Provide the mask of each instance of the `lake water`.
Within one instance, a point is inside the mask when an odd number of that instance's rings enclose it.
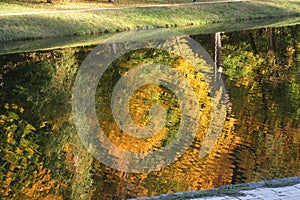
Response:
[[[197,129],[193,138],[186,151],[176,152],[181,155],[168,165],[156,171],[148,171],[140,173],[131,173],[117,164],[114,169],[95,158],[87,150],[74,122],[78,120],[72,108],[72,97],[74,100],[74,84],[79,69],[83,62],[96,45],[0,55],[0,106],[0,155],[0,193],[2,198],[31,199],[122,199],[220,187],[225,185],[295,176],[300,176],[300,25],[195,35],[189,36],[206,50],[213,60],[206,74],[193,70],[194,62],[165,50],[150,48],[138,49],[114,59],[97,84],[97,89],[94,95],[97,120],[107,138],[120,148],[129,152],[142,153],[153,152],[171,144],[185,117],[197,112],[201,114],[197,122]],[[129,118],[141,127],[148,125],[151,121],[151,105],[160,104],[166,111],[165,121],[154,137],[138,138],[121,129],[113,117],[126,116],[122,106],[118,107],[115,113],[111,110],[112,92],[117,83],[126,73],[143,64],[158,63],[170,66],[183,75],[192,87],[197,98],[197,106],[188,105],[187,115],[180,114],[185,108],[180,106],[180,101],[173,91],[162,85],[147,84],[133,91],[132,96],[129,100]],[[216,120],[221,120],[221,131],[206,155],[200,156],[205,137],[211,124],[216,124]],[[224,115],[224,119],[212,117],[213,101],[219,90],[214,91],[207,81],[222,83],[221,87],[223,94],[219,115]],[[112,149],[104,148],[100,154],[105,151],[104,159],[126,162],[127,157],[117,153]],[[80,119],[83,127],[88,123],[88,130],[94,128],[93,122],[88,121],[91,114],[90,107],[83,108],[87,119]],[[99,54],[119,48],[107,44],[96,50]],[[178,52],[193,52],[197,46],[184,46]],[[78,101],[89,101],[82,96],[88,94],[88,89],[80,91]],[[156,70],[145,72],[154,76],[145,76],[145,80],[156,78]],[[87,80],[92,79],[99,71],[95,70]],[[129,92],[126,87],[119,91],[125,94]],[[167,40],[174,46],[178,40]],[[101,139],[97,130],[95,140]],[[164,115],[155,109],[153,114]],[[166,160],[162,158],[159,164],[163,165]],[[180,40],[182,45],[190,42]],[[186,132],[193,130],[189,126]],[[177,145],[183,145],[180,140]]]

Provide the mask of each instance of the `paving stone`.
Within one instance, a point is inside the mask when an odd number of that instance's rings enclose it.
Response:
[[[208,200],[226,200],[226,197],[207,197],[205,198],[201,198],[189,199],[192,200],[205,200],[203,199]]]
[[[281,188],[272,188],[273,191],[281,193],[281,192],[285,192],[291,190],[293,190],[294,187],[283,187]]]
[[[194,200],[300,200],[300,184],[296,184],[298,185],[291,186],[272,188],[259,188],[251,190],[241,191],[241,193],[243,193],[247,196],[235,196],[211,197],[201,198],[191,199]]]
[[[234,200],[232,199],[236,200],[239,200],[239,197],[241,196],[226,196],[227,200],[228,199]]]
[[[287,195],[288,197],[293,198],[298,198],[298,200],[300,200],[300,191],[297,193]]]
[[[296,187],[300,189],[300,183],[295,185],[293,186]]]
[[[239,200],[251,200],[255,197],[251,196],[242,196],[244,197],[239,197]]]
[[[285,191],[289,194],[290,193],[298,192],[299,194],[299,188],[294,187],[292,189]]]
[[[291,198],[287,197],[283,197],[279,199],[283,200],[289,200]]]
[[[261,194],[259,194],[254,197],[256,197],[262,199],[266,198],[268,196]]]
[[[299,200],[300,198],[300,197],[290,197],[292,198],[288,198],[288,200]]]

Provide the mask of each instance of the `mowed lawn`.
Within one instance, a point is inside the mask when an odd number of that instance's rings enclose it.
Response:
[[[192,4],[170,7],[161,7],[125,8],[121,9],[93,11],[77,12],[65,12],[15,16],[0,16],[0,41],[23,40],[30,39],[45,38],[74,35],[82,35],[95,34],[128,30],[163,27],[188,26],[232,21],[233,22],[244,20],[278,17],[298,16],[300,12],[299,0],[291,0],[261,1],[255,0],[241,2],[209,4]],[[1,13],[25,12],[49,10],[72,9],[77,9],[76,4],[80,8],[89,8],[114,7],[129,5],[129,0],[113,4],[105,2],[93,3],[66,3],[48,4],[43,1],[36,3],[15,3],[13,4],[5,2],[0,3]],[[141,2],[153,3],[157,1],[148,1],[142,0]],[[131,6],[139,1],[135,0],[130,3]],[[172,2],[184,2],[188,2],[185,0],[178,0]]]
[[[61,0],[53,0],[53,4],[49,4],[46,0],[26,0],[22,1],[4,0],[0,2],[0,14],[10,13],[27,12],[45,11],[52,10],[71,10],[76,9],[99,8],[113,8],[125,6],[141,6],[145,5],[166,4],[188,3],[192,3],[193,0],[117,0],[113,3],[109,3],[108,0],[104,1],[105,0],[91,1],[69,0],[65,1]],[[198,2],[216,2],[225,1],[227,0],[198,0]]]

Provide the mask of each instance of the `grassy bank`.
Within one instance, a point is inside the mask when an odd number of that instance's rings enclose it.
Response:
[[[115,0],[115,3],[110,3],[106,0],[87,1],[85,0],[53,0],[53,4],[46,3],[46,0],[2,0],[0,3],[0,14],[7,13],[14,13],[22,11],[22,12],[29,11],[35,11],[54,10],[63,9],[67,10],[74,9],[97,8],[113,8],[123,6],[137,6],[141,5],[164,4],[188,3],[190,3],[193,1],[191,0]],[[202,2],[208,2],[213,0],[199,0],[197,1]],[[214,0],[215,1],[225,1],[223,0]]]
[[[14,53],[29,52],[43,50],[59,49],[72,47],[92,45],[96,45],[100,43],[118,33],[111,33],[107,34],[95,35],[85,36],[87,35],[81,36],[61,37],[53,39],[53,38],[31,40],[23,41],[7,42],[2,44],[2,48],[0,48],[0,55]],[[248,29],[255,29],[265,27],[269,27],[292,26],[300,23],[300,17],[296,17],[292,18],[278,18],[255,20],[247,21],[243,21],[236,23],[217,23],[208,25],[194,26],[171,28],[174,30],[187,35],[208,34],[218,32],[226,32],[243,30]]]
[[[89,11],[83,12],[75,12],[39,14],[19,16],[0,16],[0,41],[25,40],[29,39],[48,38],[63,36],[78,35],[86,35],[148,28],[161,27],[176,27],[197,25],[221,22],[237,21],[266,18],[270,18],[288,16],[296,16],[300,14],[300,8],[298,0],[283,0],[265,1],[252,0],[245,2],[226,3],[210,4],[190,4],[181,6],[148,8],[131,8],[112,10]]]

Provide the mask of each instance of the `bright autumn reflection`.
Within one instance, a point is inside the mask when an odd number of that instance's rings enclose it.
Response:
[[[214,54],[218,52],[218,70],[223,69],[223,73],[216,72],[216,78],[223,78],[225,83],[228,95],[226,111],[227,116],[221,136],[212,150],[205,158],[199,158],[199,150],[209,125],[211,107],[209,89],[202,76],[194,71],[191,63],[175,55],[149,49],[145,51],[137,51],[125,55],[116,60],[100,81],[96,96],[97,113],[99,121],[104,128],[107,135],[116,145],[133,152],[144,152],[153,151],[167,145],[176,133],[181,111],[176,97],[169,89],[156,85],[146,85],[135,91],[130,101],[130,112],[133,120],[141,126],[149,123],[149,108],[157,102],[167,110],[167,119],[163,129],[151,138],[139,139],[123,134],[113,120],[109,104],[112,85],[128,70],[144,62],[164,62],[185,75],[197,94],[201,115],[198,132],[190,148],[175,162],[159,171],[149,173],[129,174],[113,170],[94,159],[85,149],[76,133],[71,112],[72,84],[81,63],[93,47],[82,47],[3,55],[0,56],[0,171],[0,190],[1,198],[25,199],[120,199],[218,187],[223,185],[300,175],[300,64],[300,25],[289,27],[266,28],[253,30],[192,36],[215,58]]]

